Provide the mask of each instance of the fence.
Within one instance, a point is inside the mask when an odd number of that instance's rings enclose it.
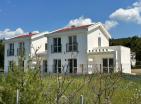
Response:
[[[105,64],[105,66],[101,64],[78,64],[77,67],[75,67],[67,65],[63,65],[60,67],[58,67],[58,68],[53,65],[48,65],[47,69],[42,69],[43,74],[46,73],[58,73],[56,72],[60,73],[73,74],[85,74],[100,73],[98,72],[105,73],[120,72],[127,73],[131,73],[131,65],[129,64],[123,64],[113,65],[107,64],[107,67]],[[55,68],[57,69],[54,69]]]
[[[135,66],[132,66],[132,69],[141,69],[141,61],[136,61],[136,62]]]

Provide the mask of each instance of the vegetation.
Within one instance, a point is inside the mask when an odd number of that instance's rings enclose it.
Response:
[[[38,70],[29,70],[25,72],[19,68],[15,66],[14,70],[9,72],[6,76],[2,75],[0,77],[0,104],[16,104],[17,89],[19,90],[19,94],[18,101],[19,104],[80,104],[81,101],[80,96],[83,96],[84,99],[83,104],[141,104],[141,76],[137,76],[125,75],[119,73],[115,74],[102,74],[102,73],[91,75],[74,75],[58,74],[52,75],[48,74],[45,76],[41,76],[40,71]]]
[[[67,73],[61,74],[58,73],[54,75],[50,74],[45,75],[41,75],[40,66],[39,68],[40,63],[40,59],[37,54],[38,49],[36,50],[35,51],[35,55],[34,59],[36,60],[36,64],[34,68],[32,69],[27,69],[25,72],[22,67],[18,66],[14,66],[11,70],[10,68],[8,74],[1,74],[0,77],[0,104],[54,104],[141,104],[141,76],[123,75],[125,74],[119,73],[115,73],[117,74],[112,73],[108,74],[99,73],[90,75],[67,75]],[[134,48],[131,50],[137,50],[139,49],[134,46],[131,45],[138,44],[136,42],[130,45]],[[19,60],[22,60],[22,54],[20,58],[19,56]],[[135,37],[134,41],[133,42],[137,39],[138,41],[138,37]],[[111,43],[113,45],[117,43]],[[131,41],[129,38],[130,42],[131,42],[132,38]]]

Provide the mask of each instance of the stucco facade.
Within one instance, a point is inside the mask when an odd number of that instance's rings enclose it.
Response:
[[[48,72],[54,73],[54,68],[52,68],[56,65],[56,61],[54,64],[54,60],[60,60],[61,65],[63,72],[70,72],[69,63],[70,63],[69,60],[71,59],[75,59],[77,60],[76,65],[77,63],[77,70],[75,73],[79,74],[82,73],[90,73],[94,72],[95,68],[97,68],[97,70],[104,72],[103,60],[106,60],[108,63],[106,67],[107,72],[110,72],[110,68],[115,72],[121,71],[125,73],[131,73],[130,58],[130,49],[126,47],[118,46],[114,46],[110,47],[109,44],[109,40],[111,37],[107,30],[105,29],[101,23],[96,23],[98,24],[91,25],[84,28],[79,27],[79,29],[74,27],[66,28],[57,30],[50,33],[46,35],[48,42],[48,48],[47,59],[49,60],[48,63]],[[72,37],[75,36],[77,40],[75,41],[77,44],[78,49],[77,51],[73,51],[67,52],[67,48],[66,46],[68,42],[69,44],[69,37]],[[61,44],[59,45],[63,48],[61,48],[61,52],[52,52],[51,45],[52,47],[55,38],[60,38]],[[111,63],[110,63],[111,61],[113,66],[111,67],[109,67]],[[90,63],[89,59],[93,59],[92,63],[91,61]],[[97,52],[94,52],[94,50],[97,50]],[[122,66],[122,70],[121,68]]]
[[[7,40],[5,40],[5,51],[4,56],[5,54],[4,59],[4,72],[8,72],[9,67],[9,65],[10,67],[9,62],[14,62],[14,64],[18,65],[19,63],[19,59],[18,50],[19,48],[23,48],[24,50],[24,58],[23,62],[24,66],[23,64],[25,70],[26,70],[29,64],[29,60],[34,56],[36,50],[39,48],[39,51],[36,53],[39,53],[44,52],[45,54],[45,44],[47,41],[47,40],[44,36],[44,34],[48,33],[46,32],[42,33],[34,34],[21,35]],[[11,50],[10,47],[11,47],[10,45],[11,43],[13,48]],[[20,47],[20,43],[22,43],[22,47]]]
[[[131,73],[130,54],[130,49],[126,47],[120,46],[109,46],[109,39],[111,39],[111,36],[105,28],[101,23],[97,23],[95,24],[80,26],[75,26],[62,28],[49,33],[47,32],[40,33],[33,35],[30,34],[25,36],[19,36],[5,41],[5,60],[4,71],[8,73],[9,62],[14,61],[17,65],[18,63],[18,58],[17,51],[16,51],[19,47],[19,43],[22,42],[24,43],[25,52],[24,67],[26,70],[28,66],[29,57],[34,57],[35,55],[35,51],[38,50],[37,54],[41,59],[41,72],[44,73],[48,72],[49,73],[73,73],[80,74],[85,73],[83,74],[93,73],[99,71],[107,73],[112,72],[116,72],[121,71],[125,73]],[[9,56],[7,52],[11,46],[11,50],[14,50],[14,54]],[[14,44],[14,48],[13,45],[10,46],[11,43]],[[33,61],[33,65],[37,63],[34,63]]]

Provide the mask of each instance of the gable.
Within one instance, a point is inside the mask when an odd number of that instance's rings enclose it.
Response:
[[[93,25],[88,28],[88,34],[89,34],[96,31],[96,30],[100,30],[103,35],[105,35],[105,36],[108,40],[111,39],[111,35],[110,34],[106,29],[101,23],[96,23],[98,24]]]

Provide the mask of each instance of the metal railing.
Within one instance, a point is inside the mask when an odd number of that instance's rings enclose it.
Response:
[[[24,56],[25,54],[25,48],[17,48],[17,56]]]
[[[66,46],[66,52],[77,52],[78,50],[78,43],[67,43]]]
[[[62,51],[62,45],[51,45],[51,53],[61,53]]]

